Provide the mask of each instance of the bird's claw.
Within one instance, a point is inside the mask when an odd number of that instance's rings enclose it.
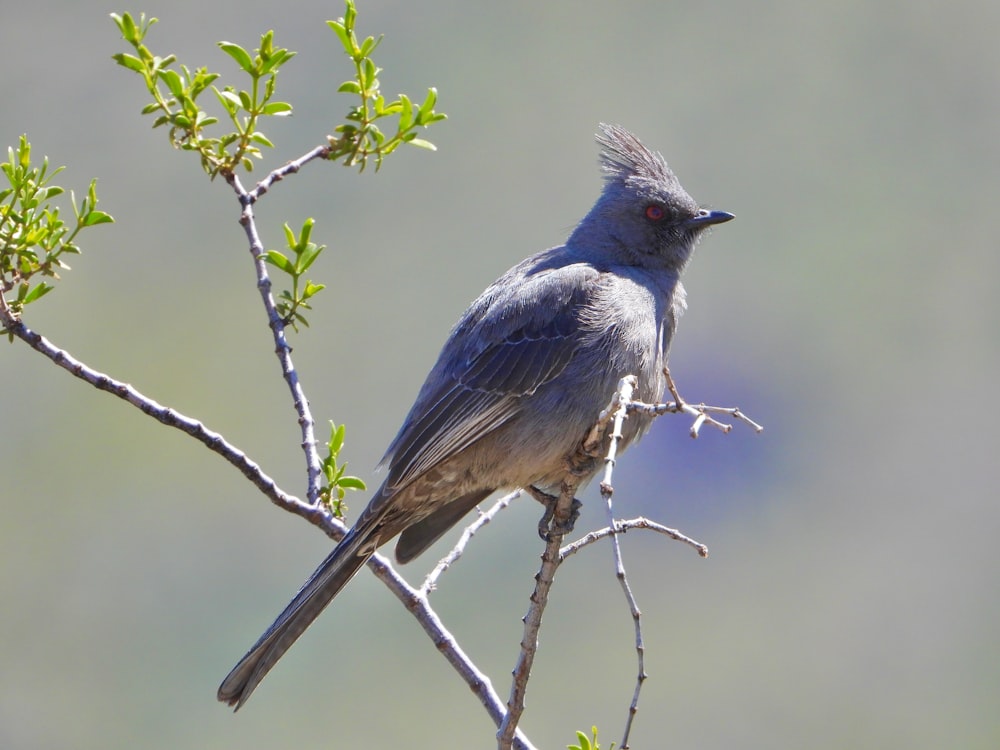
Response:
[[[537,530],[540,538],[544,541],[551,541],[553,535],[564,536],[572,531],[579,517],[583,502],[574,497],[571,506],[569,517],[563,522],[558,522],[554,517],[558,496],[547,493],[533,486],[529,486],[526,490],[531,496],[545,507],[545,511],[538,524]]]

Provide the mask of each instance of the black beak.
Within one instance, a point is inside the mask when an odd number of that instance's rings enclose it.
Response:
[[[702,209],[698,214],[685,222],[686,226],[694,228],[700,227],[704,227],[729,221],[735,218],[733,214],[723,211]]]

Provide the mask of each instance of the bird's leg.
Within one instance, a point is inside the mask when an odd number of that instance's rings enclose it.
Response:
[[[556,531],[565,534],[572,531],[579,516],[582,502],[574,497],[569,518],[556,529],[554,523],[554,514],[558,496],[543,491],[534,486],[528,486],[524,490],[545,507],[545,511],[538,524],[538,534],[543,541],[549,541],[551,532]]]

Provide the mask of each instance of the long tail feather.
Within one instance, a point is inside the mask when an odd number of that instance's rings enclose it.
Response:
[[[378,544],[368,533],[354,529],[346,536],[308,579],[285,609],[223,681],[218,690],[217,697],[237,710],[243,705],[267,673],[373,554]]]

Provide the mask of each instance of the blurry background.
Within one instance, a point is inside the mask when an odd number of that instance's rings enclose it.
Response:
[[[621,516],[649,515],[710,545],[709,560],[653,534],[628,534],[624,551],[644,617],[649,672],[632,741],[633,747],[994,748],[1000,745],[999,446],[990,399],[1000,366],[996,187],[1000,155],[1000,5],[992,2],[628,2],[394,3],[360,0],[360,30],[387,36],[377,54],[387,95],[437,86],[448,122],[428,132],[440,151],[402,150],[375,176],[317,164],[274,188],[257,210],[268,247],[282,245],[281,224],[316,217],[315,239],[329,246],[313,277],[327,284],[294,353],[317,420],[347,422],[349,470],[370,479],[455,318],[486,284],[525,255],[561,241],[600,191],[593,134],[599,121],[621,122],[664,153],[694,198],[738,215],[703,242],[686,277],[690,305],[672,353],[672,371],[688,400],[739,405],[767,428],[687,438],[688,419],[667,417],[619,465],[615,500]],[[235,718],[214,700],[216,685],[331,546],[315,528],[274,508],[227,464],[189,439],[76,380],[17,342],[0,353],[0,662],[0,746],[5,748],[470,747],[492,748],[494,730],[481,708],[398,603],[363,574],[295,647]],[[265,125],[277,148],[259,173],[317,145],[354,101],[334,91],[351,70],[325,20],[343,14],[339,2],[178,1],[126,6],[43,0],[0,10],[0,145],[28,133],[35,155],[69,167],[56,181],[81,193],[93,175],[115,225],[92,230],[56,292],[28,310],[28,324],[90,364],[221,431],[295,494],[304,492],[298,430],[257,296],[235,201],[222,180],[209,185],[192,155],[175,152],[138,112],[146,101],[141,82],[109,59],[124,48],[108,11],[144,11],[161,19],[147,43],[191,67],[206,65],[242,86],[218,40],[255,47],[263,30],[300,54],[282,72],[278,98],[294,102],[295,117]],[[635,674],[632,624],[613,575],[609,547],[594,547],[561,570],[546,619],[523,727],[540,747],[559,748],[596,722],[605,745],[619,739]],[[482,533],[433,599],[445,620],[505,697],[538,556],[537,507],[523,500]],[[590,489],[580,529],[604,525],[598,496]],[[403,571],[417,582],[444,549],[440,547]]]

